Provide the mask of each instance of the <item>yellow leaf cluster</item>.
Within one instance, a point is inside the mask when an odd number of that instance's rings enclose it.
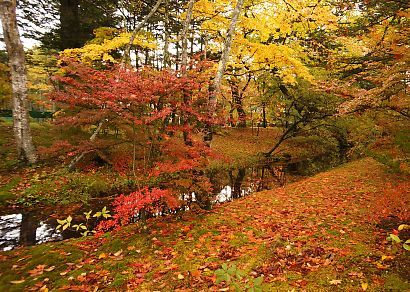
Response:
[[[67,49],[61,52],[61,56],[76,59],[88,64],[91,64],[96,61],[110,62],[112,63],[116,62],[112,54],[117,51],[125,48],[129,41],[132,33],[122,33],[118,35],[109,39],[104,39],[99,41],[95,43],[92,41],[84,46],[80,48],[71,49]],[[157,43],[152,34],[146,33],[141,33],[136,36],[133,45],[143,48],[153,49],[157,48]]]

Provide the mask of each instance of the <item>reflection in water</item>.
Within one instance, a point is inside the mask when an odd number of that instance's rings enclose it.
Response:
[[[20,237],[20,227],[22,219],[22,214],[13,214],[0,217],[0,246],[2,250],[10,250],[18,245]]]
[[[277,176],[282,174],[275,168],[265,166],[257,168],[242,168],[233,170],[217,172],[209,175],[210,180],[213,186],[213,191],[211,196],[207,193],[203,194],[195,193],[181,195],[181,198],[188,203],[180,210],[189,210],[189,206],[189,202],[196,202],[202,209],[211,209],[214,204],[230,201],[250,194],[257,191],[268,189],[281,184]],[[25,212],[0,216],[0,250],[10,250],[20,245],[33,245],[51,241],[56,241],[78,236],[78,233],[66,230],[62,232],[55,230],[57,224],[56,220],[51,218],[49,214],[31,212]],[[176,213],[176,210],[169,210],[151,215],[144,211],[136,215],[136,221],[141,219],[150,217]],[[96,210],[110,204],[106,201],[102,200],[93,203],[90,209]]]
[[[35,216],[31,214],[24,213],[22,214],[13,214],[2,216],[0,216],[0,249],[4,251],[12,249],[20,245],[33,245],[46,242],[60,240],[64,239],[61,232],[55,230],[55,225],[47,223],[43,221],[38,222]]]
[[[60,231],[56,231],[54,226],[53,226],[42,221],[41,221],[37,229],[36,230],[36,244],[45,243],[45,242],[62,240],[64,238],[63,237]]]

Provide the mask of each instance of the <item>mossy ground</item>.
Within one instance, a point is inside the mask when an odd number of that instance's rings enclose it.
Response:
[[[1,291],[19,291],[33,287],[41,288],[89,291],[96,289],[146,291],[206,291],[226,288],[225,282],[216,286],[214,272],[224,263],[237,265],[246,274],[242,282],[264,275],[263,289],[267,291],[290,291],[294,290],[321,291],[339,290],[344,291],[405,291],[410,289],[408,269],[398,264],[408,262],[409,255],[402,250],[395,254],[390,248],[391,244],[385,241],[386,233],[376,229],[371,207],[382,197],[387,182],[392,183],[402,178],[386,172],[383,166],[371,159],[363,159],[301,181],[273,190],[256,193],[244,198],[215,207],[212,211],[197,213],[187,212],[179,215],[151,219],[144,223],[132,224],[117,232],[107,234],[98,239],[92,238],[72,240],[27,248],[22,248],[1,254]]]

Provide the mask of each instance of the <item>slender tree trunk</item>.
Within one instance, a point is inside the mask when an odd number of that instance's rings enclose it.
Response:
[[[231,127],[235,127],[234,118],[233,114],[235,110],[234,102],[232,100],[230,103],[229,119],[229,124]]]
[[[246,169],[244,168],[239,168],[237,176],[234,182],[232,194],[232,198],[235,199],[240,198],[242,193],[242,184],[246,174]]]
[[[169,0],[165,0],[165,13],[164,20],[165,24],[164,29],[164,40],[163,59],[163,67],[165,68],[169,68],[171,64],[170,62],[169,43],[169,38],[170,34],[169,31],[170,27],[169,22]]]
[[[183,24],[183,28],[181,34],[182,44],[181,69],[181,73],[184,78],[187,74],[188,54],[188,30],[191,23],[192,17],[193,7],[195,0],[189,0],[185,20]],[[187,145],[192,146],[192,139],[190,135],[189,131],[185,130],[183,132],[184,143]],[[185,104],[189,103],[190,97],[188,92],[184,91],[184,96],[183,96]],[[182,122],[185,127],[188,123],[188,118],[185,114],[182,117],[183,121]]]
[[[76,164],[85,156],[86,152],[82,152],[82,153],[78,155],[73,159],[69,165],[69,170],[73,170]],[[102,127],[104,123],[104,119],[100,121],[97,127],[93,133],[89,140],[92,141],[94,141],[97,137],[98,133],[100,132]]]
[[[179,42],[176,42],[175,45],[176,52],[175,57],[175,70],[178,71],[179,69],[179,60],[180,60],[179,58],[180,54],[179,49],[180,45],[179,47]],[[179,34],[177,31],[177,39],[179,39]]]
[[[130,50],[133,43],[137,34],[145,24],[150,18],[157,10],[162,2],[162,0],[158,0],[154,6],[149,13],[149,14],[145,16],[145,17],[141,22],[133,31],[131,35],[130,40],[125,49],[123,58],[121,63],[125,64],[130,62]]]
[[[194,56],[194,47],[195,33],[195,29],[193,25],[191,32],[190,45],[190,55],[193,56]],[[192,62],[191,64],[191,69],[192,67]]]
[[[282,134],[274,146],[266,153],[264,154],[267,156],[271,156],[274,151],[286,140],[292,137],[296,134],[298,130],[298,125],[303,122],[301,121],[297,121],[288,128]]]
[[[234,109],[236,109],[238,116],[238,122],[236,126],[241,128],[245,128],[246,126],[246,113],[243,108],[243,99],[242,92],[240,92],[239,87],[238,80],[234,79],[234,80],[230,81],[232,97],[232,104]]]
[[[145,63],[144,63],[146,66],[149,65],[149,51],[146,47],[145,52]]]
[[[9,59],[10,68],[13,93],[13,125],[14,133],[17,149],[18,159],[22,161],[26,161],[30,163],[35,163],[37,158],[33,144],[30,129],[28,112],[27,108],[28,104],[27,99],[27,80],[25,62],[25,55],[23,45],[21,41],[17,25],[16,14],[16,0],[0,0],[0,16],[2,23],[4,38]]]
[[[39,219],[38,221],[33,214],[23,212],[22,214],[22,218],[20,230],[20,242],[18,242],[22,245],[35,245],[36,243],[36,231],[38,227],[39,223]]]
[[[190,0],[187,7],[186,16],[181,34],[182,45],[181,62],[181,69],[182,75],[186,75],[188,59],[188,30],[192,19],[193,5],[195,1],[196,0]]]
[[[213,83],[210,89],[209,104],[209,111],[212,115],[216,110],[217,104],[217,97],[220,91],[220,88],[223,76],[224,75],[230,51],[235,30],[244,1],[245,0],[238,0],[236,4],[235,8],[232,14],[231,22],[228,30],[226,36],[222,52],[222,55],[218,65],[218,69]],[[208,124],[205,129],[204,141],[209,147],[214,136],[213,135],[211,125]]]
[[[264,102],[262,106],[263,114],[263,120],[262,124],[263,128],[267,128],[267,124],[266,113],[266,105]]]
[[[204,60],[207,60],[208,48],[208,40],[207,35],[204,35],[203,38],[203,44],[204,56]]]
[[[138,53],[139,53],[138,49],[136,49],[134,50],[135,56],[135,67],[138,68],[139,68],[139,58]]]

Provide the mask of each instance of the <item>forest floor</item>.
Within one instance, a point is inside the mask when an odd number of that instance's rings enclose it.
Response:
[[[367,157],[281,188],[256,193],[235,201],[217,206],[211,211],[186,212],[176,216],[172,215],[130,225],[117,232],[108,233],[98,239],[94,238],[78,239],[21,248],[0,254],[0,291],[40,290],[96,291],[100,290],[161,291],[227,291],[237,284],[243,292],[249,287],[260,288],[257,278],[263,275],[263,291],[408,291],[410,287],[410,256],[399,246],[392,247],[391,242],[386,241],[386,236],[401,223],[392,217],[377,227],[379,211],[386,193],[394,185],[408,182],[410,178],[388,173],[384,166]],[[243,272],[244,277],[230,276],[230,284],[222,282],[217,285],[215,271],[222,267]],[[403,188],[401,195],[409,199],[410,189]],[[409,234],[399,233],[403,238]]]

